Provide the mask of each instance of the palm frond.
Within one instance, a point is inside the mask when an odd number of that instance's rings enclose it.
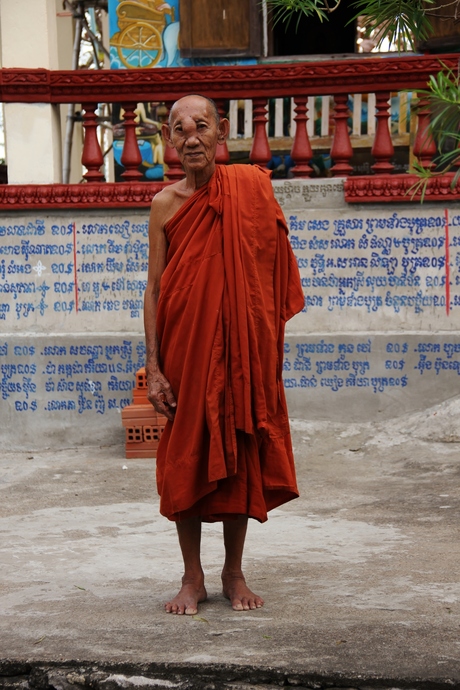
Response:
[[[289,26],[293,18],[297,16],[296,27],[297,30],[302,15],[307,16],[316,15],[322,22],[327,16],[330,11],[327,0],[267,0],[267,7],[272,10],[273,16],[273,24],[275,25],[281,21]]]
[[[410,49],[415,50],[416,44],[421,41],[427,39],[432,31],[431,23],[427,15],[427,6],[433,4],[434,0],[355,0],[351,5],[357,12],[350,21],[353,21],[359,17],[363,17],[363,25],[367,38],[372,32],[378,48],[386,39],[400,51]]]
[[[412,162],[412,168],[411,172],[415,173],[419,179],[407,190],[406,194],[409,195],[412,201],[416,197],[421,190],[421,203],[423,203],[429,183],[433,176],[431,169],[426,168],[417,161]]]
[[[418,91],[418,97],[414,104],[416,109],[429,108],[431,112],[430,132],[436,143],[439,154],[437,158],[437,166],[445,172],[455,166],[460,160],[460,76],[443,65],[444,70],[435,75],[431,75],[426,89]]]

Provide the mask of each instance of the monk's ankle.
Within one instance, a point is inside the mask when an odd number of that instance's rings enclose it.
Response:
[[[222,571],[221,576],[222,581],[227,580],[241,580],[246,581],[243,573],[241,569],[232,569],[224,567]]]
[[[195,587],[198,589],[204,588],[204,573],[202,570],[201,573],[197,572],[198,573],[184,573],[181,580],[183,586],[186,585],[190,585]]]

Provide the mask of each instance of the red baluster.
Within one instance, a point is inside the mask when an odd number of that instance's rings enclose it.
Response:
[[[413,152],[422,166],[430,170],[436,166],[433,160],[436,153],[437,149],[430,127],[431,121],[431,112],[429,106],[429,102],[425,99],[421,98],[417,105],[417,131],[413,148]]]
[[[96,183],[104,181],[104,175],[99,171],[103,163],[103,157],[97,134],[97,118],[95,112],[98,106],[94,104],[81,104],[84,110],[83,121],[83,125],[85,132],[85,136],[82,157],[82,164],[86,167],[87,171],[83,176],[88,182]]]
[[[267,109],[266,111],[267,101],[263,98],[255,98],[253,101],[253,110],[254,136],[251,150],[249,156],[251,163],[260,165],[264,167],[271,160],[272,156],[269,145],[266,131],[267,115]]]
[[[313,156],[312,148],[311,147],[306,125],[308,120],[307,109],[307,97],[295,97],[295,114],[294,118],[296,125],[295,137],[291,151],[291,156],[295,162],[295,167],[292,168],[291,171],[295,177],[308,177],[312,175],[313,170],[309,163]]]
[[[165,175],[168,181],[174,182],[183,178],[184,174],[178,155],[175,148],[169,146],[165,140],[164,143],[165,147],[164,160],[166,167]],[[168,110],[168,118],[170,109],[174,103],[170,102],[165,104]],[[165,122],[169,122],[167,118]]]
[[[123,150],[121,158],[121,162],[125,169],[121,176],[124,181],[131,182],[137,181],[142,177],[142,173],[138,169],[142,161],[142,157],[139,148],[136,135],[136,126],[135,119],[136,115],[134,111],[137,107],[137,103],[123,103],[122,107],[124,110],[124,126],[125,136]]]
[[[227,164],[230,159],[230,155],[228,149],[226,140],[222,143],[218,143],[217,147],[216,156],[216,163],[221,164]],[[218,99],[216,102],[220,118],[227,118],[227,111],[225,107],[226,102],[222,99]]]
[[[335,128],[332,147],[331,148],[331,157],[334,163],[331,169],[332,174],[336,176],[346,176],[350,174],[353,169],[349,162],[353,155],[353,150],[351,144],[348,128],[348,116],[349,118],[348,97],[346,94],[343,94],[334,96],[334,110],[333,117],[335,121]]]
[[[371,152],[376,162],[371,168],[376,174],[387,174],[393,172],[394,168],[390,161],[394,153],[394,149],[391,138],[389,126],[389,113],[388,113],[390,94],[389,92],[376,92],[376,117],[377,121],[375,139]]]

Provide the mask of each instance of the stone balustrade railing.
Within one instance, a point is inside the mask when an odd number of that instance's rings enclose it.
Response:
[[[444,67],[457,68],[458,55],[417,55],[277,64],[141,70],[61,71],[10,69],[0,69],[0,102],[65,104],[78,103],[82,106],[85,136],[82,157],[86,185],[0,185],[0,207],[63,206],[84,206],[96,203],[107,206],[148,204],[154,191],[166,183],[141,183],[139,168],[141,158],[136,136],[135,110],[139,102],[163,101],[168,109],[177,98],[186,94],[201,93],[214,99],[222,115],[227,115],[232,102],[239,98],[252,101],[253,136],[249,159],[252,164],[266,165],[272,158],[267,131],[267,99],[292,98],[294,131],[291,154],[295,164],[291,171],[294,177],[309,177],[313,174],[311,131],[308,120],[312,98],[331,95],[333,106],[331,114],[330,175],[344,178],[347,201],[409,201],[407,193],[416,179],[412,174],[396,175],[392,161],[394,149],[389,122],[389,103],[391,94],[407,90],[413,92],[425,88],[430,75],[438,72]],[[106,183],[101,169],[103,158],[97,131],[98,125],[97,112],[101,103],[120,103],[124,111],[123,181],[128,185]],[[349,94],[371,94],[376,127],[371,126],[373,163],[370,176],[351,176],[352,142],[353,130],[350,126]],[[425,166],[430,166],[437,147],[429,135],[430,112],[419,107],[413,153]],[[432,179],[424,193],[431,199],[460,198],[460,185],[451,189],[452,176],[444,175]],[[166,149],[167,180],[172,181],[180,178],[183,174],[174,150]],[[218,149],[218,161],[224,163],[230,159],[227,146]]]

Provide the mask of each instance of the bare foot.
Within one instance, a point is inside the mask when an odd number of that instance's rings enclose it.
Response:
[[[207,594],[204,584],[198,585],[188,582],[183,582],[182,586],[178,594],[170,601],[165,604],[165,612],[182,615],[195,615],[198,610],[198,603],[206,600]]]
[[[253,593],[247,586],[243,574],[239,575],[226,575],[222,574],[223,589],[223,593],[226,598],[230,600],[233,610],[238,611],[260,609],[264,604],[264,600],[259,596]]]

